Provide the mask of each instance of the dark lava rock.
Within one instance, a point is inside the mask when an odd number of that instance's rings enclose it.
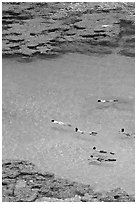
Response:
[[[49,54],[51,58],[69,52],[76,52],[84,54],[107,54],[116,53],[127,56],[134,57],[135,55],[135,3],[126,3],[118,2],[120,3],[102,2],[83,2],[79,3],[75,2],[68,2],[46,3],[22,2],[19,3],[13,2],[6,3],[5,1],[2,5],[2,10],[3,14],[2,19],[3,49],[3,56],[22,56],[30,57],[44,55],[45,59]],[[128,41],[124,39],[128,37]],[[17,46],[14,46],[15,42]],[[56,47],[56,50],[53,48]]]
[[[120,38],[119,43],[121,46],[121,48],[119,52],[122,55],[128,56],[130,57],[134,57],[135,55],[135,28],[134,21],[130,20],[122,19],[120,19],[120,31],[119,36]]]
[[[63,179],[57,178],[52,173],[48,172],[41,172],[37,170],[35,166],[31,162],[14,160],[15,161],[3,161],[3,167],[2,165],[3,174],[3,178],[2,182],[3,188],[3,201],[24,201],[22,202],[29,201],[33,201],[37,199],[37,198],[46,197],[51,197],[59,199],[63,199],[75,197],[75,195],[83,195],[87,192],[93,193],[93,191],[89,185],[79,184],[75,182],[71,182],[67,180]]]
[[[115,188],[117,189],[111,190],[112,191],[106,193],[106,195],[103,195],[99,200],[99,201],[103,202],[101,201],[106,202],[134,202],[135,200],[134,196],[130,195],[128,195],[125,191],[120,188]]]
[[[79,183],[70,181],[66,179],[57,178],[53,173],[47,172],[43,172],[37,169],[35,165],[28,161],[16,160],[7,160],[3,161],[2,168],[2,196],[3,202],[32,202],[34,201],[39,202],[46,201],[50,201],[50,202],[54,201],[81,202],[79,201],[86,202],[100,202],[105,201],[114,202],[118,201],[131,202],[135,201],[134,196],[128,194],[120,188],[115,189],[109,192],[94,192],[90,185],[86,185]]]

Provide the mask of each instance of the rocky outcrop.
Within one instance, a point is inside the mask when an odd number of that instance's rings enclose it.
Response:
[[[113,190],[109,192],[94,192],[93,188],[89,185],[85,185],[80,183],[70,181],[66,179],[57,178],[53,173],[49,172],[42,172],[37,169],[35,165],[28,161],[16,160],[7,160],[3,161],[2,170],[2,194],[3,202],[41,202],[45,201],[50,202],[59,202],[63,201],[70,202],[103,202],[101,201],[108,202],[134,202],[135,200],[134,196],[130,195],[121,189],[119,188]]]
[[[69,52],[78,52],[84,54],[91,54],[95,53],[102,54],[110,54],[114,52],[119,54],[133,57],[135,54],[135,12],[135,3],[113,3],[97,2],[93,3],[89,2],[73,3],[62,2],[56,3],[46,3],[10,2],[8,3],[4,2],[2,8],[3,13],[2,22],[3,29],[2,30],[2,36],[3,56],[22,56],[28,58],[35,56],[54,57]]]

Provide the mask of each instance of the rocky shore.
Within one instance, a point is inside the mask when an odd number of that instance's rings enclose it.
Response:
[[[52,202],[106,202],[134,202],[135,200],[134,195],[130,195],[123,190],[119,188],[114,189],[108,192],[94,192],[94,189],[90,185],[86,185],[79,183],[70,181],[66,179],[57,178],[53,173],[49,172],[40,172],[35,165],[28,161],[16,160],[4,160],[2,167],[2,192],[3,202],[41,202],[45,201]]]
[[[20,56],[28,61],[32,59],[32,57],[37,56],[47,58],[60,56],[65,53],[73,53],[75,52],[89,55],[98,54],[107,54],[116,53],[127,56],[134,57],[135,55],[135,4],[133,3],[100,2],[91,3],[91,2],[70,3],[64,2],[51,3],[15,2],[4,2],[2,5],[2,50],[3,56]]]

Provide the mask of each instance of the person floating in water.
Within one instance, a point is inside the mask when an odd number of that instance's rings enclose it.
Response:
[[[93,136],[97,135],[97,132],[92,132],[94,131],[90,132],[82,131],[80,129],[76,128],[75,127],[74,131],[82,134],[86,134],[93,135]]]
[[[128,137],[130,137],[134,136],[135,139],[135,134],[133,133],[126,133],[124,128],[123,128],[119,130],[119,133],[121,133]]]
[[[98,102],[104,103],[109,102],[109,103],[118,102],[118,99],[110,100],[98,99]]]
[[[76,127],[75,129],[74,127],[74,131],[78,133],[84,134],[88,134],[94,136],[95,136],[99,133],[93,131],[91,132],[83,131]]]
[[[109,154],[114,155],[116,153],[112,152],[109,152],[105,150],[97,150],[97,149],[94,145],[93,150],[94,150],[99,153],[105,154]]]
[[[88,135],[92,135],[95,136],[99,133],[93,131],[88,133],[90,134]]]
[[[93,131],[91,132],[83,131],[76,127],[74,128],[74,132],[82,134],[88,134],[94,136],[95,136],[99,133]],[[51,122],[55,124],[57,124],[63,126],[74,127],[70,124],[59,121],[57,121],[52,119]]]
[[[81,129],[75,128],[74,131],[78,133],[84,134],[84,131],[79,130]]]
[[[71,124],[64,123],[60,121],[52,120],[51,121],[52,123],[61,125],[66,126],[72,127],[71,126]]]

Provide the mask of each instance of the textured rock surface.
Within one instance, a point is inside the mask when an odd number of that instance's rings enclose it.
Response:
[[[67,52],[77,52],[90,55],[94,53],[101,54],[110,54],[113,52],[128,56],[135,56],[135,3],[115,3],[117,2],[101,3],[96,2],[94,3],[89,2],[73,3],[62,2],[56,3],[44,3],[12,2],[8,3],[4,2],[2,6],[3,17],[2,18],[2,22],[3,30],[2,28],[3,40],[2,44],[3,48],[3,56],[22,56],[31,58],[33,56],[55,57]]]
[[[50,202],[89,202],[100,202],[104,201],[109,202],[115,201],[113,202],[131,202],[135,201],[134,196],[128,194],[120,188],[115,189],[109,192],[94,192],[90,185],[86,185],[64,179],[58,178],[52,173],[48,172],[42,172],[37,169],[34,164],[28,161],[15,160],[11,161],[12,160],[3,161],[2,170],[2,194],[3,202],[41,202],[45,201]]]

